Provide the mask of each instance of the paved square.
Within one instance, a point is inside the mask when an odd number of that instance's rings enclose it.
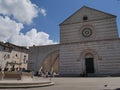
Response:
[[[1,90],[120,90],[120,77],[109,77],[93,78],[82,78],[78,77],[76,78],[52,78],[52,81],[56,82],[55,83],[55,85],[51,86],[44,87],[28,88],[11,89],[0,89]]]

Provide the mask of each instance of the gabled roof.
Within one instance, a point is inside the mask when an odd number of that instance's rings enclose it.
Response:
[[[104,15],[106,15],[106,17],[116,17],[116,16],[102,11],[98,10],[85,6],[84,6],[78,10],[66,19],[59,25],[69,24],[68,23],[68,22],[73,20],[75,19],[72,19],[75,15],[79,13],[80,16],[80,12],[82,15],[83,13],[82,9],[83,10],[89,9],[89,11],[92,11],[103,14]],[[85,13],[84,12],[84,14],[85,14]],[[86,14],[87,14],[87,13],[86,12]],[[97,14],[96,15],[97,17]],[[100,19],[100,18],[99,17],[99,19]],[[101,19],[102,19],[102,18],[101,17]],[[70,21],[70,19],[71,19],[71,20]]]

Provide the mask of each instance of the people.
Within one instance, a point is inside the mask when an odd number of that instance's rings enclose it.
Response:
[[[45,78],[49,77],[53,77],[57,74],[53,71],[54,72],[45,71],[41,70],[39,73],[38,70],[35,74],[35,76],[41,77],[40,76]]]

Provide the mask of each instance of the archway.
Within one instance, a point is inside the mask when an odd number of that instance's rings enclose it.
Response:
[[[46,56],[43,60],[42,65],[41,63],[40,71],[45,72],[51,72],[49,73],[54,72],[57,74],[59,73],[59,50],[55,50],[57,51],[54,51],[50,53],[47,55]]]

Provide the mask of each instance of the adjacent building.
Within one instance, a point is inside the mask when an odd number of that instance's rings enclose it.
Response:
[[[18,71],[27,70],[28,55],[28,49],[24,47],[17,46],[13,44],[9,43],[6,43],[0,42],[0,70],[11,71]]]

